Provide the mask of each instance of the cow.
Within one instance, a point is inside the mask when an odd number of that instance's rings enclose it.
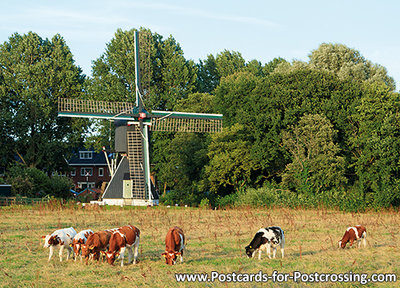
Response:
[[[180,258],[180,261],[182,264],[183,260],[183,251],[185,247],[185,237],[182,229],[176,226],[168,230],[165,241],[166,247],[165,252],[161,255],[165,257],[166,263],[166,264],[170,265],[174,265],[176,263],[176,259],[179,254]]]
[[[89,258],[92,258],[98,261],[99,260],[100,252],[101,251],[107,250],[109,245],[109,241],[112,235],[112,232],[106,230],[104,231],[99,231],[89,235],[85,244],[81,244],[82,253],[82,257],[85,257],[86,263],[87,265],[88,263]]]
[[[72,242],[70,245],[73,249],[75,256],[75,262],[77,258],[81,251],[81,245],[86,243],[88,236],[94,233],[91,229],[86,229],[88,230],[83,230],[76,234],[72,241]],[[80,259],[82,262],[82,255],[80,255]]]
[[[352,246],[354,241],[358,241],[358,248],[362,247],[361,246],[361,242],[363,242],[363,246],[366,247],[366,239],[367,235],[366,228],[360,225],[357,225],[353,227],[348,227],[343,237],[342,238],[338,243],[339,248],[343,248],[344,249],[347,243],[350,242],[350,247]]]
[[[266,250],[268,256],[271,260],[271,255],[270,250],[272,246],[273,250],[273,258],[277,257],[276,256],[276,252],[278,245],[280,247],[282,258],[284,258],[284,249],[285,241],[284,232],[281,228],[276,226],[271,226],[273,227],[262,228],[258,230],[253,239],[248,246],[245,247],[246,254],[249,258],[253,258],[257,250],[259,251],[258,259],[261,260],[261,256],[262,250]]]
[[[50,248],[48,261],[50,261],[52,257],[54,251],[54,247],[59,246],[60,246],[59,254],[60,262],[62,261],[62,256],[64,248],[65,247],[67,247],[67,260],[68,260],[72,251],[72,249],[70,246],[74,237],[76,234],[76,232],[73,227],[69,227],[69,228],[60,229],[55,231],[52,233],[42,237],[45,241],[43,248]]]
[[[107,262],[111,265],[113,265],[117,256],[119,255],[121,260],[121,267],[124,266],[124,255],[127,248],[128,250],[129,257],[127,262],[130,263],[132,259],[132,247],[134,247],[134,257],[133,264],[137,264],[137,260],[140,238],[140,230],[131,225],[121,227],[114,231],[110,239],[108,252],[100,251],[106,256]]]

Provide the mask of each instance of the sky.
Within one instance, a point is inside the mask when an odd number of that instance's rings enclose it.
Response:
[[[171,35],[181,45],[186,59],[191,59],[198,63],[210,54],[216,55],[225,50],[240,52],[246,61],[257,60],[264,64],[277,57],[281,57],[289,61],[297,60],[308,61],[308,55],[322,43],[340,43],[357,50],[368,60],[386,67],[389,75],[395,79],[398,91],[400,87],[400,1],[394,0],[265,0],[229,0],[172,0],[168,1],[156,0],[95,0],[63,0],[20,0],[6,1],[2,0],[0,6],[0,44],[4,43],[14,33],[24,34],[30,31],[37,33],[40,37],[51,39],[57,32],[64,38],[74,57],[75,64],[81,67],[86,75],[91,76],[91,63],[102,55],[118,28],[125,30],[144,27],[167,38]]]

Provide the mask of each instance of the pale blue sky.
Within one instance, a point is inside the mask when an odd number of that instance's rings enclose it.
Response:
[[[341,43],[358,50],[366,58],[387,68],[389,73],[396,81],[398,91],[400,87],[400,38],[398,32],[400,28],[400,1],[392,0],[333,0],[329,1],[319,0],[278,0],[217,1],[203,0],[199,1],[179,0],[164,1],[142,0],[107,0],[86,1],[22,0],[0,1],[0,43],[6,41],[15,32],[22,34],[31,31],[38,33],[42,38],[50,38],[57,33],[64,37],[74,56],[75,61],[87,75],[91,75],[91,63],[102,54],[118,28],[126,30],[143,26],[166,37],[172,35],[181,46],[187,59],[191,59],[198,63],[199,59],[205,59],[209,53],[215,55],[225,49],[240,52],[247,61],[255,59],[264,64],[276,57],[282,57],[289,61],[296,60],[308,61],[308,55],[322,43]]]

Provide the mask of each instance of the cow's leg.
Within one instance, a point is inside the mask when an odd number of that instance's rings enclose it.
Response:
[[[50,261],[54,252],[54,246],[52,245],[50,245],[49,250],[49,256],[48,261]]]
[[[354,242],[354,239],[351,239],[350,242],[350,246],[351,248]]]
[[[136,242],[134,246],[134,260],[133,264],[136,264],[137,263],[137,259],[138,255],[139,247],[140,238],[138,237]]]
[[[74,251],[71,249],[73,248],[68,245],[67,248],[67,261],[69,259],[72,254],[72,257],[74,257]]]
[[[119,257],[121,260],[121,267],[125,266],[123,264],[124,255],[126,248],[127,247],[123,247],[120,249],[120,253]]]
[[[362,239],[364,248],[365,248],[367,243],[366,242],[366,238],[365,235]]]
[[[131,263],[133,254],[132,246],[127,246],[128,252],[128,263]]]
[[[262,249],[260,247],[259,252],[258,260],[261,260]]]
[[[60,245],[59,254],[60,262],[62,262],[62,256],[64,248],[64,245]]]
[[[281,245],[281,253],[283,259],[284,257],[284,247],[285,246]]]
[[[271,258],[271,247],[270,243],[267,243],[267,253],[270,260]]]
[[[183,250],[179,251],[181,252],[180,257],[180,262],[183,263]]]
[[[276,253],[277,249],[276,246],[273,246],[273,258],[276,258]]]

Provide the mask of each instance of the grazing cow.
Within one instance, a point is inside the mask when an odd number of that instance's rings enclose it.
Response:
[[[121,261],[121,267],[124,266],[123,260],[126,249],[128,249],[129,258],[128,259],[128,263],[130,263],[132,259],[132,246],[135,249],[134,254],[134,259],[133,264],[136,264],[137,260],[139,246],[140,236],[140,230],[132,225],[128,225],[130,226],[125,226],[121,227],[114,231],[110,239],[108,252],[101,251],[106,257],[108,263],[112,265],[119,254]]]
[[[245,247],[247,256],[250,258],[253,258],[257,250],[259,251],[258,259],[261,260],[261,256],[262,250],[267,250],[267,255],[271,260],[270,250],[272,246],[273,250],[273,258],[275,258],[276,254],[277,247],[280,246],[282,257],[284,259],[284,249],[285,239],[283,230],[279,227],[273,226],[274,227],[262,228],[255,234],[253,239],[249,245]]]
[[[350,247],[352,246],[354,241],[358,241],[358,247],[359,249],[361,245],[361,241],[363,242],[363,246],[366,247],[366,239],[367,235],[366,228],[360,225],[357,225],[353,227],[348,227],[344,235],[340,241],[338,243],[339,248],[343,248],[344,249],[347,243],[350,242]]]
[[[179,254],[180,256],[180,261],[182,264],[183,260],[183,250],[185,247],[185,237],[182,229],[176,226],[174,227],[169,229],[165,240],[166,248],[164,253],[162,253],[162,256],[164,256],[166,261],[166,264],[170,265],[174,265],[176,263],[176,259]]]
[[[107,250],[112,233],[111,232],[106,230],[107,231],[102,231],[96,232],[90,235],[87,239],[86,244],[81,244],[82,253],[82,257],[85,257],[86,261],[86,264],[88,264],[89,257],[94,257],[92,258],[98,261],[99,260],[100,252],[101,251]]]
[[[81,245],[86,243],[88,236],[94,233],[91,229],[87,229],[87,230],[80,231],[73,239],[72,244],[69,245],[73,248],[73,249],[75,256],[75,262],[77,258],[81,251]],[[80,255],[80,259],[82,262],[82,255]]]
[[[73,238],[76,234],[76,232],[73,227],[69,227],[71,228],[66,228],[57,230],[55,231],[51,234],[44,236],[41,237],[45,239],[44,247],[50,249],[48,261],[50,261],[52,257],[54,251],[54,247],[59,245],[60,246],[59,255],[60,261],[62,261],[62,255],[64,247],[67,247],[67,259],[68,261],[71,251],[72,253],[72,247],[71,249],[70,245],[72,242]]]

